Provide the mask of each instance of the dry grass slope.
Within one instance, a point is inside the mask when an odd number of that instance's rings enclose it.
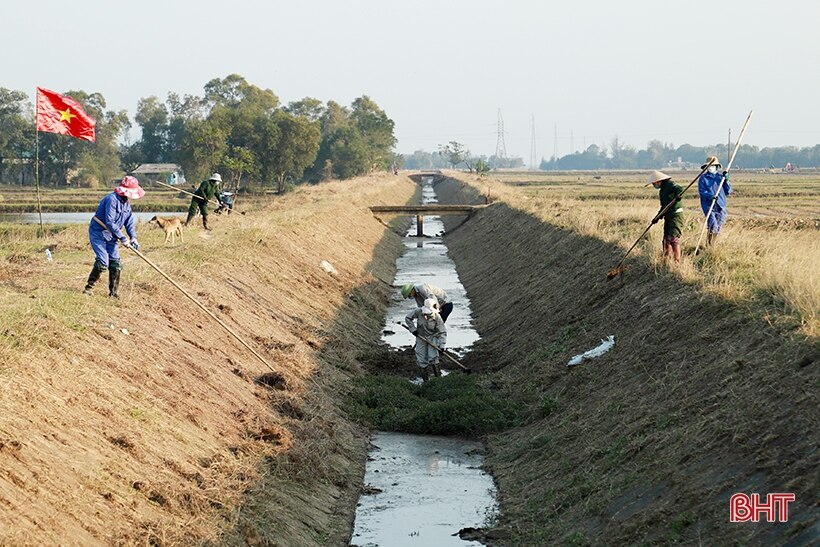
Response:
[[[502,389],[530,412],[529,424],[488,438],[488,461],[500,486],[503,527],[511,534],[510,545],[661,544],[808,544],[818,532],[818,423],[819,351],[816,335],[816,304],[785,306],[759,294],[766,262],[750,260],[752,290],[742,293],[739,279],[711,252],[711,260],[667,270],[655,258],[656,240],[633,260],[631,270],[610,282],[605,275],[658,209],[653,200],[616,207],[614,202],[580,201],[574,193],[545,197],[523,189],[455,174],[436,187],[442,202],[483,202],[487,189],[498,202],[451,231],[446,241],[472,302],[475,321],[482,336],[470,364],[489,366]],[[733,492],[796,492],[789,524],[729,526],[728,499]],[[616,347],[605,356],[571,369],[565,367],[569,357],[592,347],[609,334],[616,335]],[[748,233],[728,232],[718,253],[731,254],[735,237],[751,239]],[[798,294],[809,293],[804,274],[796,280]],[[799,254],[797,245],[783,250],[771,244],[766,251]],[[789,227],[776,240],[794,235]]]

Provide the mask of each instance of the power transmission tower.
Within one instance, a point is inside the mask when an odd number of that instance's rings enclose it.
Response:
[[[507,155],[505,142],[504,135],[504,124],[503,119],[500,108],[498,110],[497,133],[497,142],[496,151],[495,155],[497,159],[506,159]]]
[[[530,164],[530,169],[537,169],[536,160],[536,138],[535,119],[533,114],[531,122],[531,141]]]

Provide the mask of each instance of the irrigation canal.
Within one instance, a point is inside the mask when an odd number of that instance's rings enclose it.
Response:
[[[365,490],[358,505],[351,544],[362,547],[441,546],[479,546],[478,542],[461,540],[458,535],[460,528],[481,527],[497,515],[496,492],[492,477],[481,469],[483,460],[481,443],[461,439],[375,431],[365,473]],[[417,230],[415,219],[404,240],[406,251],[397,261],[397,272],[394,285],[410,283],[430,283],[443,288],[454,302],[454,310],[447,322],[448,346],[463,354],[479,337],[472,325],[469,302],[442,238],[444,227],[439,217],[424,217],[424,237],[415,237]],[[415,305],[414,299],[404,300],[396,290],[386,318],[383,340],[396,349],[414,344],[413,336],[397,324]],[[424,204],[437,202],[431,178],[423,182],[422,200]],[[444,360],[440,362],[446,374],[448,362]]]

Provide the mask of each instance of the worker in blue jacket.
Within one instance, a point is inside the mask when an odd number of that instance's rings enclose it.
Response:
[[[702,209],[706,217],[707,229],[707,245],[713,244],[725,222],[726,216],[727,197],[731,192],[731,187],[729,183],[729,173],[725,171],[720,172],[722,166],[715,156],[709,156],[701,169],[705,169],[707,164],[712,163],[700,177],[698,183],[698,187]],[[714,206],[710,215],[709,210],[714,200]],[[718,194],[718,188],[723,180],[723,184]]]
[[[95,255],[95,261],[83,292],[88,295],[104,271],[109,270],[109,296],[119,298],[118,291],[121,269],[121,265],[118,244],[129,245],[135,250],[139,249],[135,228],[135,222],[130,203],[131,199],[140,199],[145,193],[134,176],[126,176],[115,190],[107,195],[101,200],[89,226],[89,239]]]

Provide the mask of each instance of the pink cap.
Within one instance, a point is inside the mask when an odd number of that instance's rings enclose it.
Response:
[[[133,199],[139,199],[144,196],[144,190],[139,186],[139,182],[135,177],[128,175],[123,178],[119,186],[114,190],[118,195],[127,197]]]

